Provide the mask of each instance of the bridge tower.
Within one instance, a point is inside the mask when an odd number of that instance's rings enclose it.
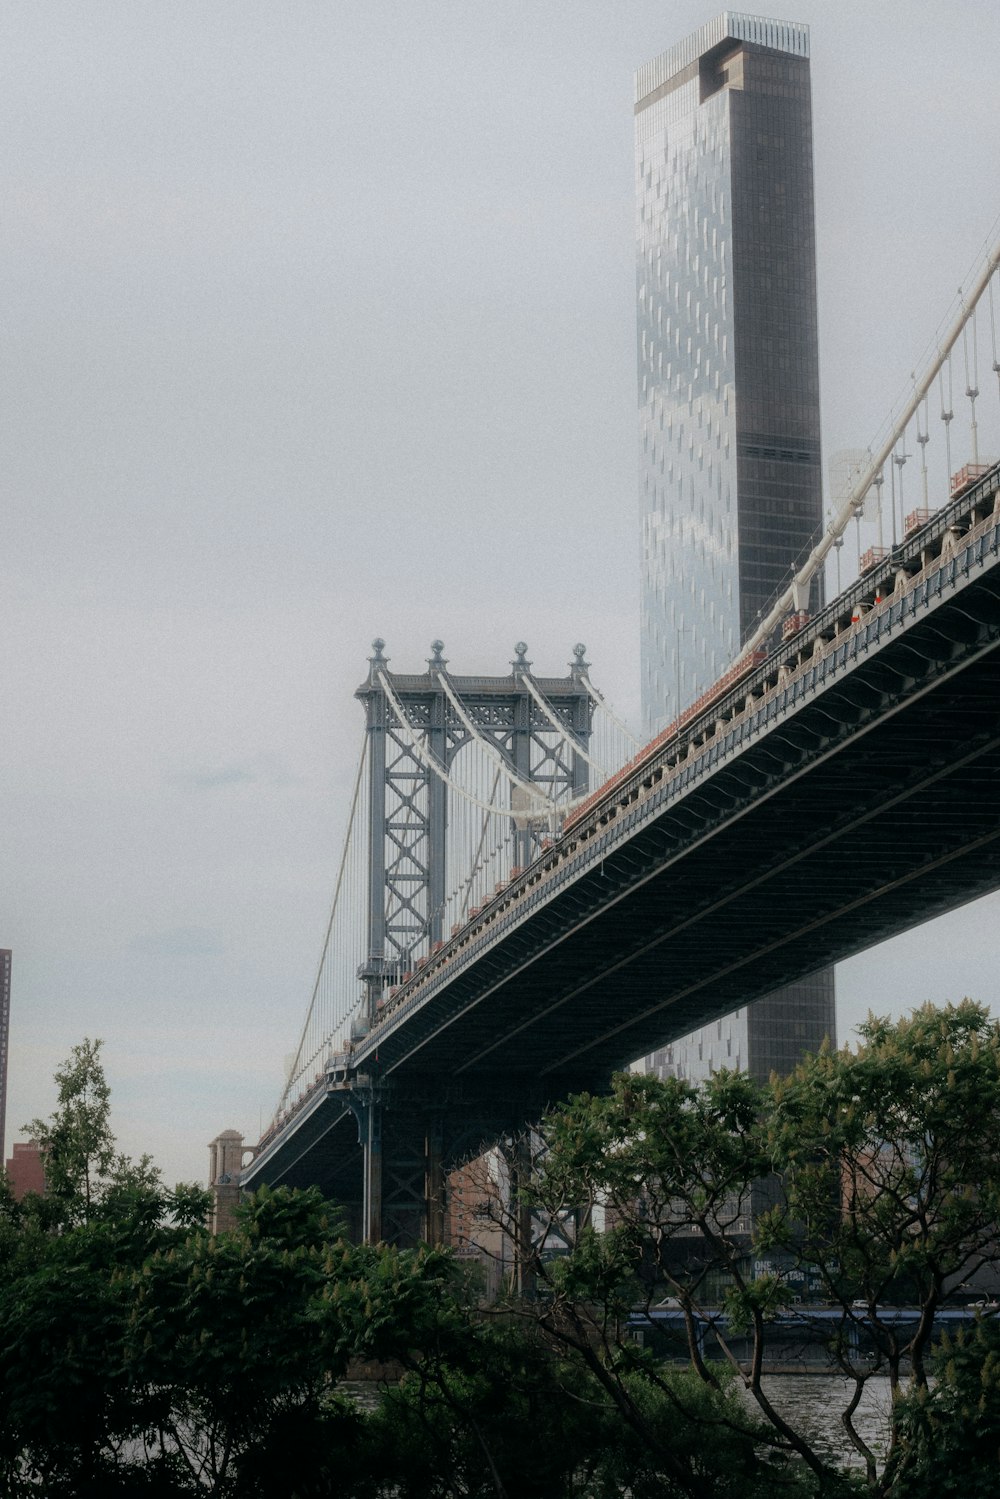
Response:
[[[566,738],[556,733],[529,688],[530,664],[525,643],[517,643],[509,677],[455,676],[448,673],[442,641],[433,641],[427,672],[414,676],[389,672],[382,639],[373,642],[367,681],[354,693],[366,706],[370,774],[369,835],[368,957],[363,972],[368,991],[368,1018],[373,1017],[384,988],[413,967],[418,953],[442,939],[447,886],[447,838],[450,778],[458,754],[474,737],[491,745],[513,773],[509,810],[514,829],[517,867],[528,864],[551,829],[541,797],[535,803],[516,783],[537,788],[547,801],[587,793],[588,762],[566,746],[574,741],[586,751],[592,728],[593,700],[585,684],[585,647],[576,646],[570,674],[564,678],[532,679],[553,714],[566,727]]]
[[[355,693],[366,709],[369,767],[367,956],[358,974],[364,979],[367,1005],[359,1028],[366,1031],[387,988],[398,983],[443,936],[448,880],[462,872],[448,870],[449,804],[457,795],[454,776],[461,751],[475,741],[492,747],[497,769],[490,800],[509,816],[517,868],[528,864],[552,829],[547,808],[557,800],[584,795],[588,789],[587,747],[591,736],[594,702],[588,687],[584,645],[576,646],[569,674],[563,678],[533,678],[526,644],[519,642],[507,677],[455,676],[449,672],[442,641],[434,641],[424,674],[390,673],[382,639],[375,639],[367,678]],[[351,1092],[365,1161],[360,1230],[367,1241],[439,1239],[443,1223],[445,1162],[454,1159],[456,1145],[448,1118],[460,1119],[463,1132],[476,1131],[466,1098],[451,1115],[439,1085],[403,1099],[388,1078],[372,1077]],[[476,1144],[503,1120],[505,1100],[490,1099]]]

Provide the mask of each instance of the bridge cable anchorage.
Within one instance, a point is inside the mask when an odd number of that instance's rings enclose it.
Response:
[[[595,705],[601,707],[614,726],[621,732],[634,748],[639,749],[643,748],[644,744],[615,713],[605,698],[593,685],[587,673],[582,673],[580,679]]]
[[[916,383],[900,417],[894,422],[889,433],[854,484],[849,494],[804,565],[742,646],[742,653],[751,652],[767,642],[788,614],[797,609],[803,598],[807,598],[810,584],[851,519],[857,512],[870,488],[883,469],[932,383],[948,362],[950,390],[950,357],[952,349],[964,331],[1000,262],[1000,240],[989,253],[968,297],[961,296],[960,309],[921,380]],[[950,409],[941,416],[948,423],[953,415]]]
[[[578,755],[605,780],[609,773],[573,736],[565,722],[560,720],[547,701],[529,672],[522,671],[520,677],[551,727],[559,734],[565,748]]]
[[[451,686],[445,673],[438,669],[435,674],[459,720],[470,736],[502,771],[512,785],[536,803],[539,809],[547,813],[553,812],[556,806],[555,801],[543,792],[534,784],[519,777],[499,750],[479,732],[477,727],[468,715]],[[456,791],[473,800],[461,787],[455,786]],[[504,815],[510,816],[509,809]]]
[[[333,1031],[325,1031],[319,1044],[307,1058],[302,1057],[320,992],[330,946],[330,941],[337,913],[351,846],[351,841],[367,757],[367,734],[363,742],[354,782],[349,815],[328,923],[323,941],[319,963],[305,1022],[285,1086],[275,1112],[280,1113],[285,1106],[293,1086],[314,1062],[316,1058],[329,1044]],[[357,1008],[362,999],[362,994],[344,1017],[340,1017],[338,1023],[342,1024]]]

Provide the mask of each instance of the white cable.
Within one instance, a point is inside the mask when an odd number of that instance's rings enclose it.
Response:
[[[459,720],[473,739],[480,744],[484,751],[499,766],[512,785],[532,798],[548,811],[554,808],[554,801],[532,783],[519,777],[504,757],[489,740],[479,734],[477,727],[467,715],[458,697],[454,692],[445,674],[437,669],[436,675]]]
[[[564,722],[558,718],[529,673],[521,672],[521,678],[525,683],[531,695],[551,726],[559,733],[564,744],[568,749],[577,754],[603,778],[607,779],[608,771],[596,761],[575,737]]]
[[[293,1083],[301,1074],[303,1067],[299,1067],[302,1051],[313,1014],[317,996],[324,973],[330,940],[349,852],[362,776],[366,761],[368,737],[366,733],[359,759],[354,785],[347,829],[331,906],[330,916],[324,939],[319,966],[310,1002],[295,1058],[286,1085],[279,1102],[277,1112],[281,1112]]]
[[[991,334],[992,356],[992,367],[998,378],[1000,384],[1000,360],[998,356],[996,321],[993,293],[993,283],[992,278],[989,284],[989,299]]]
[[[483,848],[489,823],[484,815],[477,847],[471,858],[463,890],[454,892],[455,896],[462,895],[460,914],[464,920],[471,903],[473,884],[478,874],[489,865],[496,852],[495,848],[483,859]],[[490,801],[495,797],[501,778],[501,772],[499,766],[495,772]]]
[[[454,780],[440,763],[425,747],[410,727],[402,707],[381,671],[377,676],[400,726],[417,758],[429,768],[448,786],[468,802],[498,817],[511,817],[511,810],[499,808],[483,800],[467,790]],[[476,742],[482,747],[486,747],[485,741],[475,733]],[[506,761],[502,761],[506,774],[512,776]]]
[[[608,717],[625,736],[635,748],[643,748],[643,742],[635,736],[625,723],[618,718],[600,692],[594,687],[587,674],[582,674],[581,680],[595,703],[603,708]]]
[[[910,420],[966,325],[1000,261],[1000,243],[996,243],[978,277],[968,302],[964,301],[959,313],[924,377],[914,389],[902,415],[867,467],[791,584],[783,592],[741,649],[741,657],[765,643],[782,620],[795,606],[795,598],[808,586],[865,496]]]

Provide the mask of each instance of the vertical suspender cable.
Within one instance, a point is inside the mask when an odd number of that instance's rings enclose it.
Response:
[[[993,292],[993,284],[996,277],[992,277],[989,283],[989,300],[991,331],[992,367],[998,378],[998,393],[1000,393],[1000,360],[998,356],[996,321]]]
[[[922,426],[919,411],[917,418],[917,440],[921,450],[921,469],[923,506],[925,510],[929,507],[928,484],[928,474],[926,448],[929,438],[928,408],[927,397],[925,393],[923,404],[923,417]]]
[[[978,359],[975,310],[973,310],[967,323],[963,328],[963,352],[966,382],[966,395],[970,402],[971,421],[970,428],[972,448],[972,462],[977,465],[979,461],[977,425],[975,403],[979,394],[977,365]],[[970,374],[969,348],[969,323],[972,327],[972,366]]]
[[[967,321],[1000,261],[1000,242],[988,254],[976,279],[968,301],[963,303],[927,371],[916,385],[901,414],[859,478],[854,489],[790,586],[784,590],[743,646],[744,651],[751,651],[767,641],[794,604],[795,597],[823,564],[838,535],[846,528],[858,496],[864,494],[892,451],[965,326]]]
[[[952,469],[950,435],[950,424],[953,418],[952,364],[950,352],[947,361],[947,375],[948,393],[946,402],[944,390],[944,368],[942,368],[939,379],[941,406],[940,416],[945,428],[947,482],[950,484]]]
[[[605,780],[608,775],[607,769],[596,761],[589,753],[575,738],[566,724],[560,721],[529,673],[523,672],[522,678],[529,692],[550,725],[560,735],[567,752],[571,751],[577,754]]]

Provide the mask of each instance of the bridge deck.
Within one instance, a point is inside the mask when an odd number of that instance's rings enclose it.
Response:
[[[583,1082],[776,987],[1000,884],[997,848],[1000,586],[995,575],[1000,529],[991,519],[903,594],[866,614],[851,630],[669,765],[669,753],[642,768],[498,897],[397,994],[393,1008],[358,1048],[358,1065],[432,1072],[453,1078],[480,1071],[561,1075]]]
[[[1000,518],[993,513],[996,470],[965,514],[973,529],[957,537],[954,506],[839,600],[775,660],[753,672],[682,736],[645,759],[566,826],[565,833],[394,994],[376,1024],[352,1049],[348,1071],[358,1084],[460,1103],[509,1095],[528,1120],[546,1099],[605,1084],[610,1071],[765,993],[1000,886]],[[300,1177],[326,1150],[332,1165],[356,1134],[342,1095],[326,1081],[258,1156],[246,1180]]]

